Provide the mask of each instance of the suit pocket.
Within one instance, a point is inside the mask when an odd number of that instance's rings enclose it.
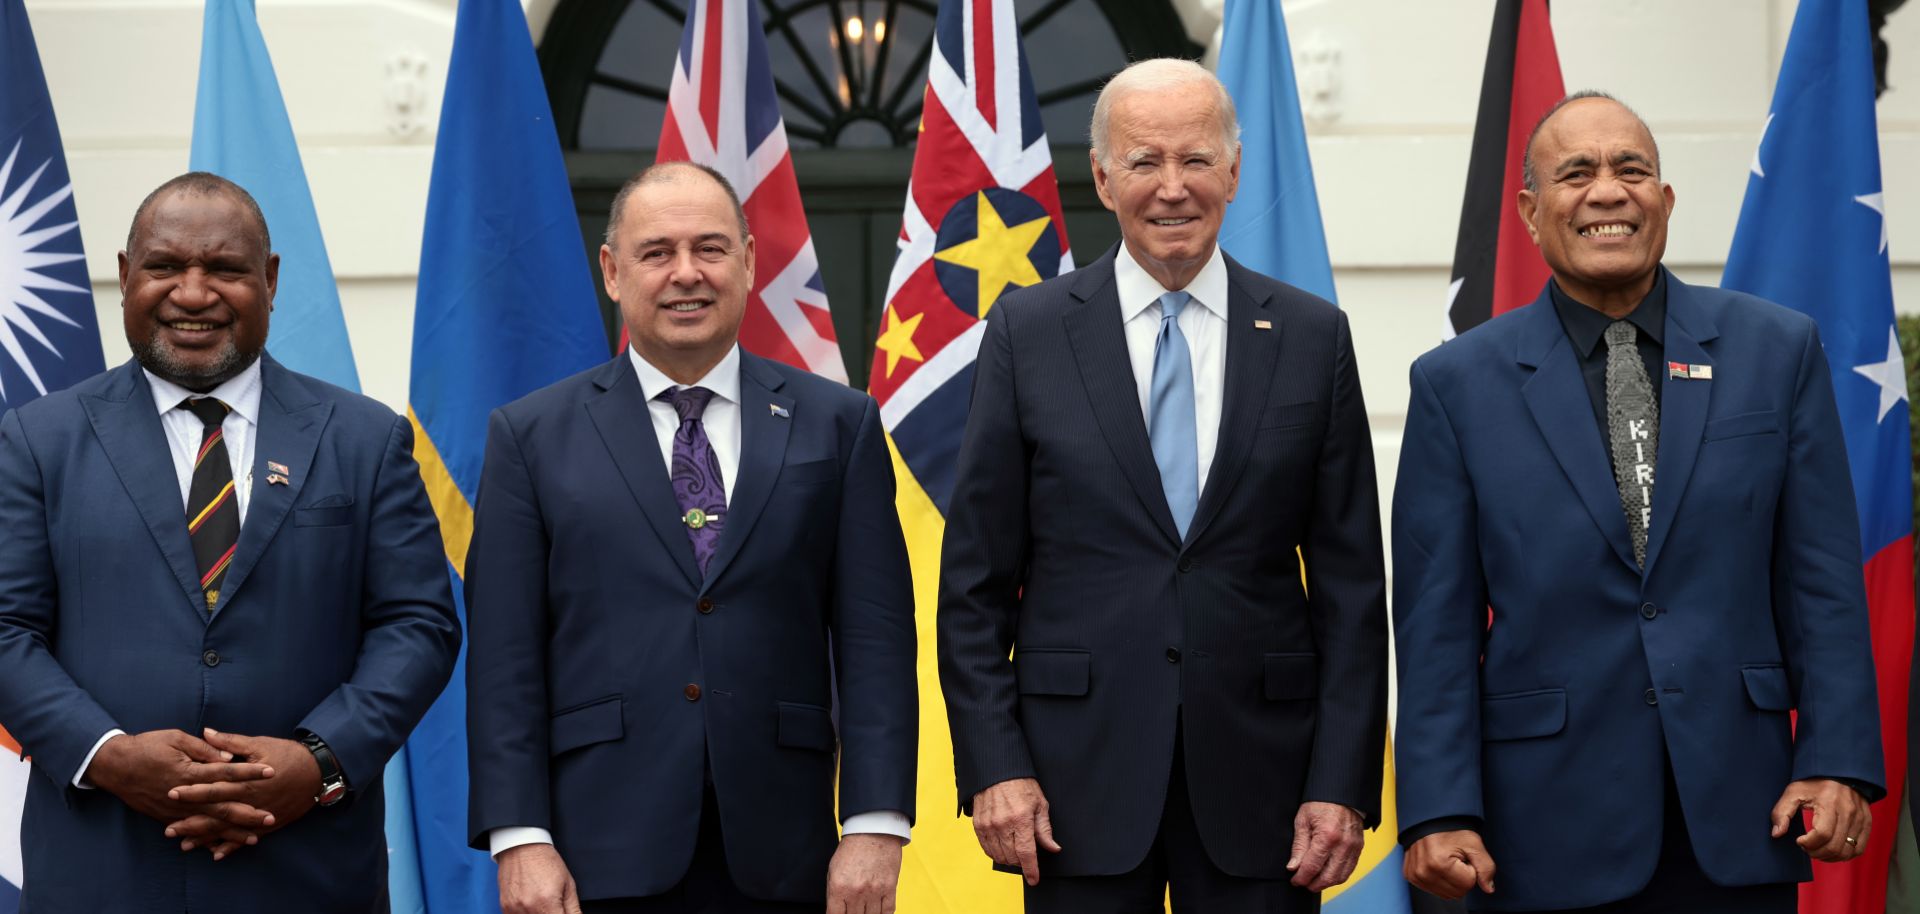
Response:
[[[779,746],[814,750],[824,752],[834,752],[836,737],[830,710],[815,705],[783,701],[777,703],[777,730],[776,741]]]
[[[1058,649],[1041,648],[1020,650],[1015,654],[1014,663],[1019,694],[1028,695],[1084,696],[1089,693],[1090,681],[1091,651],[1077,649]]]
[[[1318,686],[1317,654],[1309,653],[1269,653],[1262,656],[1264,698],[1270,701],[1306,700],[1317,696]]]
[[[1314,424],[1324,411],[1321,403],[1314,401],[1277,405],[1266,410],[1262,415],[1257,430],[1301,427]]]
[[[835,457],[785,465],[782,469],[778,478],[780,485],[799,485],[816,484],[834,479],[840,474],[840,463]]]
[[[1703,432],[1703,442],[1767,434],[1779,434],[1779,422],[1775,411],[1766,410],[1735,415],[1709,421]]]
[[[1748,696],[1756,707],[1763,710],[1786,712],[1794,707],[1787,671],[1781,665],[1742,667],[1741,673]]]
[[[624,733],[622,695],[613,695],[567,709],[553,715],[550,722],[550,755],[556,756],[568,751],[597,743],[621,739]]]
[[[294,526],[331,526],[351,524],[354,502],[350,495],[336,494],[319,499],[304,506],[299,506],[294,509],[292,519]]]
[[[1564,689],[1544,689],[1532,691],[1488,696],[1481,701],[1481,728],[1483,741],[1515,740],[1551,736],[1563,730],[1566,722],[1566,697]]]

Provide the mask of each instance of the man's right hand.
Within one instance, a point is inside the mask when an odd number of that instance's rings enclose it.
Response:
[[[265,764],[232,761],[232,755],[176,728],[113,736],[100,746],[83,776],[89,783],[116,796],[137,812],[168,823],[210,811],[210,805],[177,801],[167,797],[170,790],[181,785],[233,781],[253,781],[271,777],[274,771]],[[261,810],[232,809],[244,804],[219,804],[222,818],[236,825],[266,826],[272,818]]]
[[[1035,778],[1019,778],[995,784],[975,794],[972,812],[974,830],[984,852],[997,863],[1010,866],[1019,866],[1028,885],[1038,885],[1039,869],[1036,846],[1056,854],[1063,848],[1054,841],[1047,802]]]
[[[574,881],[564,862],[553,845],[544,843],[530,843],[509,848],[497,857],[499,892],[503,914],[580,914],[581,906]]]
[[[1403,872],[1407,881],[1418,888],[1445,899],[1460,899],[1477,885],[1484,893],[1493,894],[1495,865],[1477,832],[1470,830],[1454,830],[1432,834],[1418,840],[1407,850]]]

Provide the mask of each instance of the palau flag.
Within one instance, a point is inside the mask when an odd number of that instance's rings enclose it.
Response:
[[[256,198],[266,218],[275,251],[282,255],[267,349],[286,367],[358,392],[359,385],[339,297],[291,124],[256,16],[253,0],[207,0],[189,168],[211,172],[236,182]]]
[[[1864,0],[1802,0],[1798,7],[1770,109],[1751,165],[1748,186],[1722,283],[1814,316],[1829,361],[1859,513],[1889,794],[1872,807],[1873,833],[1862,856],[1844,865],[1814,863],[1815,881],[1800,887],[1800,910],[1806,914],[1876,914],[1885,910],[1889,852],[1895,844],[1907,767],[1908,688],[1915,633],[1911,451],[1906,373],[1895,326],[1868,18]]]
[[[1013,0],[942,0],[938,9],[921,126],[870,381],[893,451],[899,512],[912,565],[917,611],[921,716],[917,802],[922,810],[951,810],[955,792],[953,754],[935,655],[935,607],[944,517],[971,395],[974,364],[988,313],[1003,292],[1067,272],[1072,265],[1054,170],[1022,44]],[[1021,911],[1021,880],[992,871],[967,819],[926,814],[917,822],[903,861],[897,909],[915,914],[988,914]]]
[[[608,359],[609,348],[581,244],[578,220],[527,21],[517,0],[461,0],[459,7],[431,175],[416,301],[409,404],[415,431],[415,453],[445,540],[455,598],[464,627],[463,574],[480,476],[488,413],[494,408]],[[499,910],[495,868],[487,854],[468,848],[465,671],[465,645],[449,685],[408,742],[408,762],[413,775],[413,820],[427,911],[448,914]]]
[[[1515,201],[1522,184],[1522,155],[1533,126],[1565,92],[1546,0],[1496,0],[1484,70],[1450,283],[1442,339],[1449,339],[1499,315],[1534,301],[1551,273],[1519,217]]]
[[[103,355],[60,135],[30,25],[21,0],[0,0],[0,413],[104,370]],[[0,914],[17,911],[22,873],[19,826],[30,767],[12,738],[0,728]]]
[[[1235,199],[1227,208],[1220,234],[1220,246],[1243,265],[1334,302],[1335,289],[1303,125],[1287,33],[1280,4],[1271,0],[1227,0],[1216,72],[1233,97],[1242,132],[1240,181]],[[1382,819],[1367,835],[1361,857],[1350,880],[1322,894],[1327,914],[1407,914],[1410,890],[1402,877],[1390,745],[1383,745]]]

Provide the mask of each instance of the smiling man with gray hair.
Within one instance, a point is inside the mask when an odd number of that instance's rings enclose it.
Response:
[[[1386,689],[1385,611],[1380,529],[1370,440],[1347,321],[1331,303],[1241,267],[1217,247],[1221,219],[1238,186],[1240,151],[1232,101],[1213,74],[1186,60],[1144,60],[1109,81],[1095,107],[1090,156],[1101,201],[1118,217],[1123,243],[1084,269],[1006,295],[989,312],[943,545],[938,622],[940,671],[955,750],[959,802],[998,868],[1025,873],[1027,910],[1085,913],[1158,910],[1169,889],[1175,911],[1315,911],[1321,891],[1348,879],[1361,851],[1362,829],[1378,822]]]

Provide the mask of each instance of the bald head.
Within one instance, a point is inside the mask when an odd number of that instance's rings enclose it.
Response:
[[[1530,133],[1523,156],[1523,184],[1528,191],[1538,192],[1540,181],[1537,172],[1536,148],[1543,130],[1565,109],[1572,105],[1608,104],[1620,109],[1636,121],[1644,134],[1648,148],[1652,150],[1655,173],[1659,174],[1659,155],[1657,146],[1650,129],[1645,122],[1633,109],[1610,94],[1600,90],[1588,89],[1576,91],[1562,98],[1547,110],[1535,124]]]
[[[604,242],[611,247],[617,247],[618,230],[627,204],[636,189],[643,186],[691,181],[707,181],[718,185],[724,192],[733,209],[741,239],[749,234],[748,222],[736,190],[721,172],[704,164],[687,161],[655,162],[632,176],[617,192],[610,208],[609,219]]]

